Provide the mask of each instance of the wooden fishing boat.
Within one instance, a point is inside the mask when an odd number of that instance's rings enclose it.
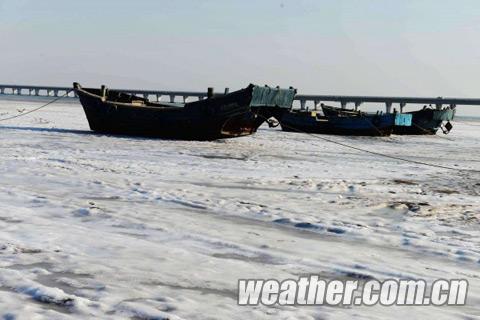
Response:
[[[444,134],[449,133],[453,127],[450,121],[454,119],[456,109],[452,108],[447,108],[439,110],[437,109],[429,108],[426,106],[421,110],[406,113],[412,115],[412,126],[408,127],[400,126],[395,126],[393,133],[401,135],[435,135],[441,127]],[[442,125],[446,122],[445,126]]]
[[[398,114],[399,113],[388,114],[379,113],[372,114],[343,109],[322,105],[323,116],[316,112],[294,111],[284,114],[281,121],[282,129],[281,130],[325,134],[365,136],[387,136],[391,134],[395,125],[410,126],[412,115]]]
[[[444,134],[449,133],[453,127],[450,121],[454,119],[456,109],[448,107],[443,109],[438,109],[425,106],[422,110],[402,113],[404,114],[408,114],[412,116],[412,122],[410,126],[396,124],[393,128],[393,134],[406,135],[434,135],[441,128]],[[365,114],[360,111],[349,109],[343,109],[326,106],[322,106],[324,114],[328,116],[336,116],[334,115],[349,116]],[[442,124],[446,122],[444,126]]]
[[[271,117],[279,117],[290,108],[297,90],[266,87],[251,85],[244,89],[224,95],[218,95],[190,103],[178,104],[152,102],[147,99],[126,93],[108,89],[103,86],[99,89],[83,88],[79,83],[74,83],[74,89],[78,96],[85,112],[91,130],[102,133],[157,137],[171,139],[194,140],[210,140],[237,137],[253,134],[261,124]]]

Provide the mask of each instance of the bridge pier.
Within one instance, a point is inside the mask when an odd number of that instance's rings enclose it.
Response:
[[[306,108],[306,100],[300,100],[300,108],[301,110],[305,110]]]
[[[407,103],[402,103],[404,102],[400,103],[400,113],[403,113],[404,108],[406,104]]]
[[[386,105],[386,112],[387,114],[391,113],[392,109],[392,104],[391,102],[387,102]]]
[[[314,110],[318,110],[318,106],[319,107],[321,102],[318,100],[314,100]]]
[[[345,101],[341,101],[341,109],[346,109],[347,107],[347,102]]]
[[[355,111],[358,111],[358,109],[361,105],[361,102],[355,102]]]
[[[170,95],[170,103],[174,103],[175,101],[175,95]]]

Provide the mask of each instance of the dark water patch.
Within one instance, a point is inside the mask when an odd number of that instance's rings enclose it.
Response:
[[[294,224],[294,227],[303,229],[312,230],[321,230],[325,229],[321,226],[307,222],[302,222]]]
[[[212,159],[230,160],[234,160],[245,161],[249,159],[249,157],[247,156],[241,156],[223,155],[193,155],[193,154],[190,156],[203,157],[201,158]]]
[[[10,217],[0,217],[0,221],[2,221],[6,223],[11,223],[13,224],[25,222],[23,220]]]
[[[337,270],[337,273],[341,274],[343,276],[351,279],[366,280],[374,280],[375,278],[369,274],[352,271],[341,270]]]
[[[417,182],[413,181],[414,180],[400,179],[395,179],[392,181],[396,184],[413,185],[417,185]]]
[[[267,254],[258,254],[251,256],[244,255],[237,253],[216,253],[212,255],[212,256],[216,258],[232,260],[237,260],[262,264],[277,265],[283,265],[287,263],[282,261],[278,259]]]
[[[367,267],[362,265],[356,264],[352,267],[354,267],[354,269],[360,270],[364,270],[368,268]]]
[[[121,231],[116,233],[124,235],[126,236],[144,240],[149,238],[151,236],[147,234],[136,233],[130,232]]]
[[[158,197],[154,199],[157,201],[161,201],[164,202],[171,203],[185,207],[193,209],[205,210],[209,208],[208,207],[204,205],[181,200],[182,199],[166,199],[162,197]]]
[[[449,195],[452,194],[459,194],[459,192],[455,190],[451,189],[434,189],[433,191],[437,193],[445,194]]]
[[[239,204],[248,205],[257,206],[263,208],[267,208],[267,206],[262,204],[260,204],[244,201],[239,201]]]
[[[122,198],[119,196],[102,196],[104,197],[99,196],[97,197],[81,197],[82,199],[86,199],[99,201],[103,200],[104,201],[112,201],[119,200]]]
[[[328,230],[326,231],[337,234],[342,234],[346,233],[346,230],[338,227],[330,227],[326,229]]]
[[[275,223],[287,225],[292,223],[290,219],[288,218],[280,218],[272,221]]]

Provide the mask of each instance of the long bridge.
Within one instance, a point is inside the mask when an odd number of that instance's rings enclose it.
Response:
[[[460,105],[480,105],[480,99],[464,98],[424,97],[398,97],[376,96],[354,96],[332,95],[307,95],[297,94],[295,100],[299,102],[301,109],[306,109],[307,102],[312,103],[314,109],[316,109],[324,102],[339,102],[342,108],[347,108],[348,104],[352,104],[356,110],[364,103],[380,103],[385,105],[387,114],[391,112],[394,105],[399,105],[400,112],[408,104],[425,104],[434,105],[438,108],[447,105],[453,108]],[[59,97],[64,96],[68,99],[77,99],[76,93],[69,87],[40,86],[20,85],[10,85],[0,84],[0,96],[18,96],[41,97]],[[178,91],[152,90],[113,89],[121,91],[159,102],[165,99],[171,102],[187,102],[193,99],[204,99],[208,97],[208,92]],[[222,95],[228,93],[230,89],[226,88],[224,92],[216,95]]]

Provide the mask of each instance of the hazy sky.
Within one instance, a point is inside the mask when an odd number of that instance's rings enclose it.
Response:
[[[99,0],[0,0],[0,83],[69,85],[75,80],[90,85],[106,84],[112,87],[203,90],[208,86],[238,88],[253,83],[298,87],[301,93],[336,94],[448,96],[480,97],[480,0],[269,0]]]

